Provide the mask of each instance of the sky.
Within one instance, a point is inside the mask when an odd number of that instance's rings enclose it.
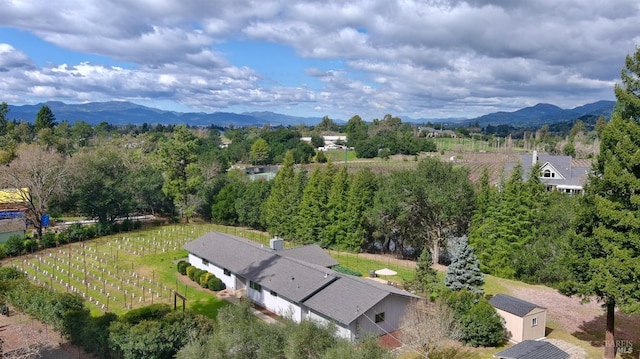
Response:
[[[183,112],[233,112],[270,111],[296,116],[323,117],[346,120],[357,114],[367,121],[387,115],[416,118],[470,118],[498,111],[512,111],[539,103],[550,103],[567,109],[600,100],[614,100],[613,87],[619,79],[626,55],[634,53],[640,44],[640,1],[634,0],[323,0],[85,0],[0,0],[0,100],[16,106],[51,101],[78,103],[101,101],[129,101],[147,106]]]

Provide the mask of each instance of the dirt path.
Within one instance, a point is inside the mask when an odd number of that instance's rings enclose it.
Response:
[[[66,340],[60,337],[60,335],[48,326],[21,313],[10,311],[10,316],[0,316],[0,337],[3,342],[2,351],[6,353],[23,348],[37,348],[41,358],[54,359],[93,359],[94,357],[85,353],[80,349],[72,345]]]

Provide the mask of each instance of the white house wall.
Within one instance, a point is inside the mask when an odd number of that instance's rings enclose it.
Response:
[[[224,274],[224,269],[218,267],[211,263],[204,264],[202,258],[190,253],[188,259],[190,264],[198,269],[205,270],[213,274],[221,280],[225,284],[226,288],[231,289],[236,289],[236,275],[231,272],[229,276]]]
[[[280,316],[294,320],[296,322],[300,322],[302,319],[302,310],[299,305],[283,297],[277,295],[273,295],[269,289],[263,287],[262,290],[263,306],[270,311],[279,315]]]

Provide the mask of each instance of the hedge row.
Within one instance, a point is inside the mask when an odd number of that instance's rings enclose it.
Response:
[[[25,253],[32,253],[38,250],[53,247],[70,243],[83,241],[102,236],[133,230],[139,230],[142,226],[142,222],[126,219],[121,223],[84,225],[76,223],[69,226],[64,230],[57,233],[52,231],[48,231],[43,234],[41,240],[29,237],[24,237],[17,235],[11,236],[4,245],[0,246],[0,258],[18,256]]]
[[[225,284],[218,278],[213,274],[207,271],[199,269],[190,265],[187,261],[182,260],[177,263],[177,269],[180,274],[186,275],[193,281],[197,283],[202,287],[214,291],[218,291],[222,290],[226,288]]]

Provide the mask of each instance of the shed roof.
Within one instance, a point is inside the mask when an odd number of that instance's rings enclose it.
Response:
[[[536,308],[547,309],[533,303],[525,301],[524,300],[507,295],[503,294],[498,294],[494,296],[488,301],[496,308],[514,314],[522,318]]]
[[[29,188],[11,188],[7,189],[0,189],[0,203],[2,204],[21,203],[25,202],[25,195],[28,196],[29,192]]]
[[[494,357],[502,359],[565,359],[569,358],[569,354],[560,349],[554,345],[548,342],[530,340],[526,340],[495,354]]]

